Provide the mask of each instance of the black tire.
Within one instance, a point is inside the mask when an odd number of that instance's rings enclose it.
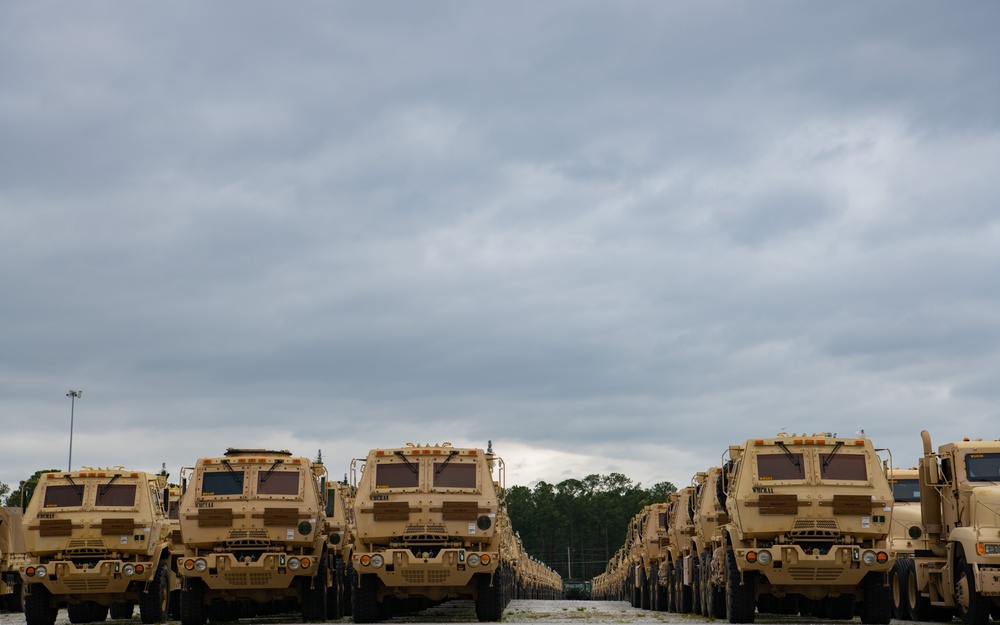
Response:
[[[54,625],[58,613],[58,609],[52,606],[51,595],[47,588],[40,584],[32,584],[26,587],[30,589],[30,594],[24,595],[24,612],[26,625]]]
[[[958,615],[966,625],[987,625],[990,615],[991,599],[982,595],[975,587],[975,576],[972,566],[967,563],[964,558],[960,558],[957,563],[954,594]]]
[[[101,605],[94,602],[88,602],[90,611],[90,622],[100,623],[107,620],[109,612],[109,606]]]
[[[639,607],[644,610],[650,610],[650,591],[649,580],[643,567],[639,567]]]
[[[66,607],[69,621],[75,625],[92,622],[93,610],[87,601],[75,603],[69,603]]]
[[[731,549],[726,551],[726,585],[725,589],[726,603],[726,615],[729,623],[753,623],[756,609],[755,601],[754,574],[748,571],[742,578],[736,562],[736,555]]]
[[[130,620],[134,613],[134,604],[130,601],[121,601],[112,604],[109,609],[110,618],[116,620]]]
[[[667,608],[667,600],[668,596],[664,587],[660,582],[660,569],[659,564],[654,564],[651,569],[651,586],[652,590],[651,603],[653,611],[664,612]]]
[[[483,573],[477,575],[477,594],[475,603],[476,607],[477,619],[481,622],[496,622],[500,620],[503,610],[503,591],[498,579],[492,575]]]
[[[303,622],[309,623],[326,621],[327,615],[327,592],[329,577],[329,573],[326,554],[319,557],[316,574],[312,577],[304,577],[300,580],[301,612]]]
[[[677,596],[677,609],[679,613],[686,614],[692,612],[692,591],[691,586],[684,584],[684,579],[683,558],[679,558],[675,565],[676,590]]]
[[[20,580],[20,578],[15,576],[17,581],[7,580],[11,587],[12,591],[7,600],[6,605],[7,610],[13,613],[20,613],[24,612],[23,592],[23,584]]]
[[[691,575],[691,579],[692,583],[690,588],[691,604],[691,613],[697,615],[701,615],[701,603],[702,605],[700,570],[699,561],[696,555],[691,556],[691,564],[692,568]]]
[[[344,617],[344,594],[345,590],[344,569],[343,560],[338,557],[335,557],[332,575],[332,584],[328,590],[327,599],[327,618],[330,620],[339,620]]]
[[[159,566],[144,591],[139,596],[139,606],[141,622],[145,624],[164,623],[168,620],[169,596],[169,575],[166,563]]]
[[[869,572],[863,579],[861,586],[864,594],[859,613],[862,623],[869,624],[888,624],[892,616],[892,592],[889,586],[886,573]]]
[[[207,622],[208,612],[205,602],[205,587],[203,582],[199,579],[189,579],[181,590],[180,601],[180,618],[182,625],[203,625]]]
[[[907,559],[897,559],[889,574],[889,581],[892,598],[892,608],[893,618],[900,620],[910,620],[909,606],[907,598],[907,565],[910,561]]]
[[[379,603],[377,599],[378,581],[377,575],[372,574],[358,575],[358,584],[354,587],[353,604],[353,613],[352,618],[355,623],[371,623],[379,621]]]
[[[828,618],[836,620],[850,620],[854,618],[855,614],[856,599],[854,595],[848,594],[842,594],[835,597],[827,597],[826,601],[827,605],[827,614]],[[776,608],[771,612],[777,612]]]
[[[666,582],[664,586],[667,595],[666,600],[668,613],[677,613],[677,603],[675,583],[675,569],[672,563],[668,562],[664,562],[664,571],[666,574]]]
[[[357,585],[357,574],[352,564],[348,563],[346,568],[344,588],[344,612],[345,616],[351,616],[353,613],[353,600]]]

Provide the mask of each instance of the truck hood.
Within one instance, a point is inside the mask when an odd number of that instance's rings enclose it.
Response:
[[[981,529],[985,527],[1000,527],[1000,485],[985,485],[973,487],[971,498],[973,513],[973,523]]]

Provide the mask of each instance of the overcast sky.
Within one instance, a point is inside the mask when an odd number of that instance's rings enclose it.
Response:
[[[505,460],[509,485],[620,471],[647,487],[660,480],[686,486],[695,472],[717,464],[728,445],[782,431],[854,433],[861,429],[900,466],[914,465],[925,427],[938,443],[961,437],[1000,438],[1000,3],[571,2],[338,2],[0,3],[0,481],[14,485],[37,469],[67,467],[72,389],[84,391],[75,406],[72,464],[171,471],[232,446],[274,447],[324,459],[335,478],[371,448],[442,442],[493,448]]]

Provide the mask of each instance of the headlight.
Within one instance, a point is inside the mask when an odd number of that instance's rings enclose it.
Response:
[[[208,567],[205,559],[198,558],[195,562],[195,568],[198,572],[202,572],[206,571]]]
[[[480,559],[478,555],[474,554],[469,554],[466,560],[467,564],[471,567],[475,567],[479,565]]]
[[[288,559],[287,566],[289,570],[295,571],[300,568],[300,562],[298,558],[293,557]]]
[[[47,570],[45,566],[38,566],[35,571],[35,574],[39,577],[46,577],[47,573]]]
[[[980,555],[995,555],[1000,554],[1000,544],[982,543],[977,543],[977,553]]]
[[[760,564],[765,565],[769,564],[772,560],[772,556],[769,551],[763,550],[758,553],[758,560]]]
[[[862,561],[867,565],[873,565],[877,560],[877,554],[873,551],[865,551],[862,556]]]
[[[371,557],[371,565],[376,568],[380,567],[384,564],[384,560],[383,556],[379,554],[376,554]]]
[[[130,564],[126,564],[123,568],[123,572],[125,576],[130,576],[134,575],[136,571],[134,565]]]

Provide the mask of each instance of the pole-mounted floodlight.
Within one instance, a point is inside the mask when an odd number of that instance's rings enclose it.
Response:
[[[71,390],[65,395],[71,397],[71,422],[69,444],[69,450],[68,467],[67,471],[72,471],[72,450],[73,428],[75,405],[75,399],[82,396],[82,390],[77,391]]]

